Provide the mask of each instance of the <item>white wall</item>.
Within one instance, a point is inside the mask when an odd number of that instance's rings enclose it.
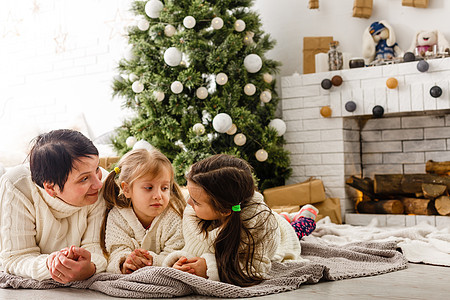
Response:
[[[121,100],[112,98],[110,86],[119,59],[123,57],[123,51],[126,44],[123,27],[132,22],[129,10],[131,0],[2,0],[0,17],[0,162],[10,159],[12,155],[22,151],[26,143],[38,133],[51,129],[76,125],[83,127],[84,120],[80,116],[82,112],[90,129],[90,137],[94,139],[120,125],[125,113],[120,108]],[[364,29],[373,21],[387,19],[395,29],[400,47],[408,48],[415,32],[420,29],[440,29],[450,40],[450,27],[446,27],[450,13],[450,1],[440,0],[431,0],[429,9],[420,9],[401,6],[401,0],[376,0],[371,20],[352,18],[353,0],[320,0],[320,10],[309,10],[307,6],[308,0],[256,0],[254,9],[260,12],[264,30],[277,40],[277,46],[267,56],[282,62],[281,75],[289,75],[295,72],[302,73],[302,41],[304,36],[318,36],[331,35],[341,43],[342,50],[357,56],[361,55],[361,36]]]
[[[374,0],[372,15],[369,19],[351,17],[352,13],[354,0],[319,0],[319,10],[308,10],[308,0],[255,0],[255,7],[260,13],[264,30],[272,36],[277,42],[276,46],[267,56],[282,62],[281,75],[286,76],[296,72],[303,73],[303,36],[332,36],[340,42],[341,50],[350,53],[355,57],[361,57],[362,51],[361,43],[364,30],[374,21],[387,20],[393,28],[399,45],[404,51],[409,48],[416,32],[420,30],[430,30],[439,29],[450,42],[450,0],[429,0],[429,8],[414,8],[401,5],[402,0]]]
[[[120,125],[124,114],[120,108],[121,100],[112,98],[111,82],[119,59],[123,57],[124,49],[127,43],[124,37],[125,27],[133,21],[129,11],[130,0],[78,0],[31,0],[27,1],[3,0],[0,14],[0,164],[13,164],[23,157],[24,150],[31,138],[42,132],[57,128],[72,127],[81,130],[92,139],[96,138]]]

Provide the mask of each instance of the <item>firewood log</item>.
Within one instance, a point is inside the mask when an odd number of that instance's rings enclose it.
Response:
[[[435,184],[424,183],[423,185],[422,183],[422,188],[423,194],[425,198],[433,199],[438,197],[444,194],[447,189],[447,185]]]
[[[376,198],[375,193],[374,195],[373,181],[372,179],[365,177],[367,178],[360,178],[355,176],[351,176],[346,180],[346,184],[360,191],[365,195],[372,199],[372,200]]]
[[[403,204],[404,208],[404,212],[405,214],[426,215],[431,215],[435,214],[435,210],[433,206],[431,204],[431,199],[411,198],[405,197],[400,199]]]
[[[432,160],[430,160],[426,162],[426,173],[440,175],[444,175],[449,176],[450,174],[450,161],[439,162],[435,162]]]
[[[441,176],[430,174],[391,174],[387,175],[374,175],[374,190],[375,194],[413,194],[422,192],[422,184],[426,183],[433,184],[438,184],[445,185],[450,189],[450,177],[445,176]]]
[[[384,214],[403,214],[404,210],[402,202],[398,200],[381,200],[379,201],[362,201],[358,203],[357,207],[357,211],[360,213]]]
[[[450,197],[446,195],[442,195],[444,196],[441,196],[436,199],[435,200],[435,207],[437,211],[440,215],[450,215]]]

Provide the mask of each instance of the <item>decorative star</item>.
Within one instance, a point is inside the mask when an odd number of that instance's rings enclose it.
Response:
[[[66,51],[66,44],[65,46],[67,36],[68,34],[67,32],[63,32],[60,26],[59,31],[54,38],[56,44],[55,48],[55,52],[58,53],[62,53]]]
[[[134,20],[132,19],[123,17],[121,12],[120,9],[117,9],[113,20],[105,21],[106,25],[111,28],[109,36],[109,40],[110,40],[116,37],[116,36],[125,37],[127,36],[127,32],[126,27]]]
[[[20,33],[18,28],[19,24],[23,21],[23,19],[19,19],[12,16],[12,12],[10,11],[9,10],[7,19],[6,19],[4,31],[2,35],[3,38],[5,38],[9,35],[15,36],[16,37],[20,36]]]

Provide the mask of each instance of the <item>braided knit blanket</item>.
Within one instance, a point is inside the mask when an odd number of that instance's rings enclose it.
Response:
[[[301,240],[302,257],[311,260],[307,262],[273,263],[270,278],[255,286],[245,288],[229,284],[209,280],[171,268],[163,267],[145,267],[129,275],[105,273],[99,273],[86,280],[63,285],[52,280],[38,281],[0,272],[0,288],[7,288],[48,289],[66,287],[95,290],[111,296],[129,298],[167,298],[184,296],[193,294],[226,298],[252,297],[278,293],[296,289],[305,283],[311,284],[316,283],[320,280],[338,280],[386,273],[406,268],[406,261],[402,254],[396,250],[396,242],[361,242],[340,246],[332,246],[315,241],[311,242]]]

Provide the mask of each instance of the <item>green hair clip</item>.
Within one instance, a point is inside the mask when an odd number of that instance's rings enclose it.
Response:
[[[232,206],[231,210],[232,208],[232,211],[238,212],[241,211],[241,208],[240,204],[239,204]]]

